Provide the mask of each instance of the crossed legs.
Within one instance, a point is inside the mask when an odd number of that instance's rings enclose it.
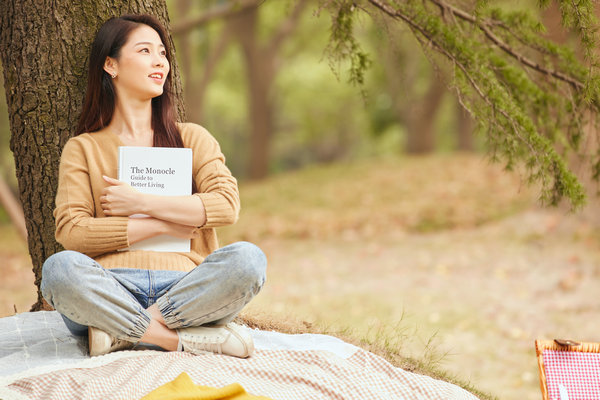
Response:
[[[101,329],[116,338],[133,342],[142,342],[157,345],[167,350],[177,350],[178,340],[177,328],[229,323],[259,291],[265,281],[266,259],[261,250],[250,243],[238,242],[218,250],[207,257],[204,262],[188,273],[181,276],[155,302],[145,309],[136,296],[137,288],[131,286],[87,256],[73,251],[63,251],[48,258],[43,266],[42,293],[48,302],[74,325],[81,327],[91,326]]]

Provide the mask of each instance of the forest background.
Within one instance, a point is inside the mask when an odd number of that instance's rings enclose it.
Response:
[[[221,231],[222,244],[241,239],[254,241],[266,250],[270,261],[269,284],[248,311],[344,334],[393,347],[499,398],[539,398],[533,339],[566,335],[579,340],[596,340],[593,317],[600,307],[594,291],[600,277],[600,233],[594,189],[588,206],[572,214],[568,206],[549,209],[538,206],[536,187],[529,187],[521,173],[504,171],[502,163],[491,163],[484,140],[452,92],[448,71],[434,66],[406,28],[388,25],[385,32],[365,15],[356,26],[357,39],[371,59],[362,87],[350,84],[344,69],[333,68],[326,52],[331,26],[328,14],[318,12],[314,2],[269,1],[242,17],[219,11],[220,1],[167,0],[181,73],[188,120],[205,125],[220,142],[230,168],[240,180],[243,208],[239,225]],[[0,286],[0,317],[27,310],[36,298],[26,244],[21,241],[5,210],[0,210],[2,260],[6,274]],[[6,105],[0,100],[0,175],[17,192]],[[560,26],[556,8],[540,11],[534,2],[503,1],[508,9],[525,9],[546,23],[549,37],[565,44],[571,39]]]

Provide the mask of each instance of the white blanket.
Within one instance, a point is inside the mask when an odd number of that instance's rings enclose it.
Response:
[[[20,314],[0,319],[0,399],[80,399],[139,398],[183,372],[187,372],[197,384],[218,387],[235,382],[240,383],[251,393],[278,399],[455,399],[477,399],[473,395],[454,385],[393,367],[382,358],[331,336],[310,334],[294,335],[256,330],[252,330],[256,351],[255,355],[246,360],[211,354],[196,356],[185,353],[155,351],[149,350],[119,352],[92,358],[88,357],[86,339],[72,337],[57,312],[37,312]]]

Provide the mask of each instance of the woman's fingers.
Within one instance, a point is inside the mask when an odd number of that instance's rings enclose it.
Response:
[[[112,185],[118,185],[124,183],[116,179],[103,175],[103,179],[108,183]]]
[[[134,214],[139,213],[139,192],[132,188],[127,183],[102,175],[103,179],[109,184],[103,188],[99,199],[101,207],[106,215],[121,216],[128,216]]]
[[[101,207],[102,208],[105,215],[109,215],[111,214],[110,209],[110,204],[108,200],[107,195],[101,195],[99,199]]]

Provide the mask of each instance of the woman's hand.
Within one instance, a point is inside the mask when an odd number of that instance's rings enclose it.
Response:
[[[143,212],[141,203],[143,194],[133,189],[131,186],[124,182],[105,176],[103,178],[109,185],[103,189],[100,198],[100,203],[105,215],[110,216],[129,216],[134,214]]]

